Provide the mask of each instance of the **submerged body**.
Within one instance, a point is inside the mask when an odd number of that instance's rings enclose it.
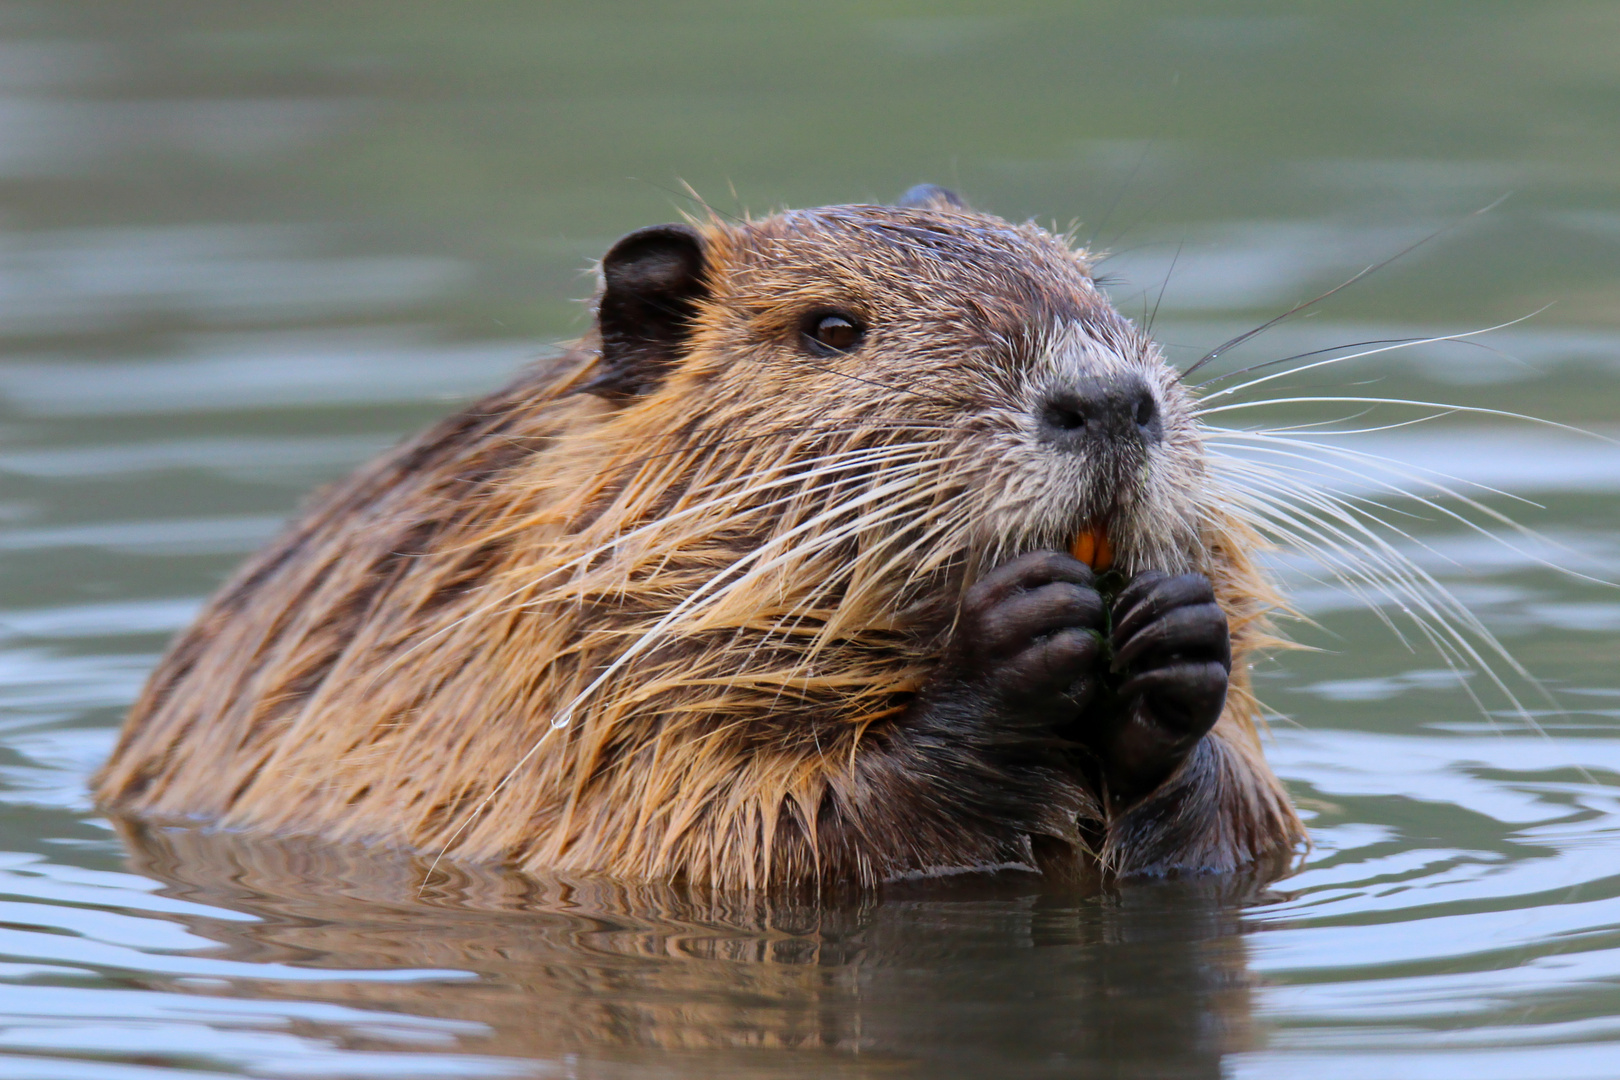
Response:
[[[1191,401],[1157,351],[1094,286],[1085,255],[1044,231],[969,212],[935,189],[899,207],[855,206],[791,212],[740,225],[664,226],[631,234],[605,257],[595,332],[576,349],[402,446],[334,488],[228,584],[158,665],[97,785],[101,804],[122,816],[361,839],[459,858],[730,887],[879,882],[897,877],[1011,866],[1051,873],[1228,869],[1292,849],[1303,831],[1260,750],[1246,672],[1273,597],[1250,557],[1257,541],[1208,477]]]

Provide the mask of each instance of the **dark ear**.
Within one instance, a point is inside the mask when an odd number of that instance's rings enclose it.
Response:
[[[908,190],[895,205],[901,208],[908,208],[938,210],[969,210],[967,204],[954,192],[939,186],[930,184],[919,184]]]
[[[696,230],[686,225],[672,224],[643,228],[620,239],[602,260],[601,269],[605,285],[596,313],[602,344],[598,375],[580,389],[609,398],[640,394],[653,390],[680,353],[689,333],[697,302],[707,295],[702,241]]]

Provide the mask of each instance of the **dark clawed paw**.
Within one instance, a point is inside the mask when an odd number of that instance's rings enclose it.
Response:
[[[1119,680],[1117,694],[1129,718],[1126,730],[1143,727],[1158,729],[1148,741],[1165,747],[1165,753],[1176,757],[1214,725],[1226,703],[1226,684],[1231,671],[1231,635],[1208,578],[1198,572],[1172,576],[1149,569],[1137,575],[1115,601],[1113,637],[1113,673]],[[1144,733],[1137,732],[1136,743],[1144,743]],[[1150,763],[1136,763],[1133,771]]]
[[[1075,717],[1094,694],[1103,653],[1102,636],[1106,620],[1106,606],[1094,587],[1094,573],[1083,563],[1059,552],[1038,552],[1016,559],[983,578],[970,589],[964,599],[957,639],[950,662],[959,668],[955,677],[970,682],[1007,721],[1020,725],[1055,725]]]
[[[1033,745],[1066,753],[1085,745],[1090,754],[1066,759],[1088,771],[1095,765],[1109,800],[1126,803],[1153,789],[1178,766],[1217,721],[1224,707],[1232,659],[1228,623],[1206,576],[1145,571],[1136,575],[1110,604],[1099,594],[1093,569],[1065,552],[1027,554],[998,568],[973,585],[964,596],[953,641],[934,678],[918,702],[925,729],[954,747],[964,739],[1025,753]]]

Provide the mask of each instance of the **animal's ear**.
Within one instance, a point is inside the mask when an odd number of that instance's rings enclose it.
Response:
[[[899,200],[896,205],[901,208],[907,208],[937,210],[968,210],[969,208],[963,199],[954,192],[939,186],[930,184],[919,184],[908,190]]]
[[[708,294],[702,239],[694,228],[673,224],[643,228],[620,239],[602,260],[603,291],[596,312],[601,341],[600,373],[580,389],[609,398],[646,393],[654,388],[680,354],[689,334],[697,303]]]

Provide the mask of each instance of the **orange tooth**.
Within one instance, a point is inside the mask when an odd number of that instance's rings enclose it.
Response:
[[[1106,533],[1099,532],[1097,536],[1095,561],[1092,565],[1094,569],[1099,572],[1107,571],[1111,566],[1114,560],[1114,555]]]
[[[1071,554],[1078,560],[1085,563],[1098,572],[1106,571],[1112,564],[1114,555],[1106,533],[1100,530],[1086,530],[1079,535],[1071,547]]]
[[[1096,546],[1096,534],[1087,530],[1079,535],[1071,547],[1071,553],[1074,558],[1089,565],[1093,563]]]

